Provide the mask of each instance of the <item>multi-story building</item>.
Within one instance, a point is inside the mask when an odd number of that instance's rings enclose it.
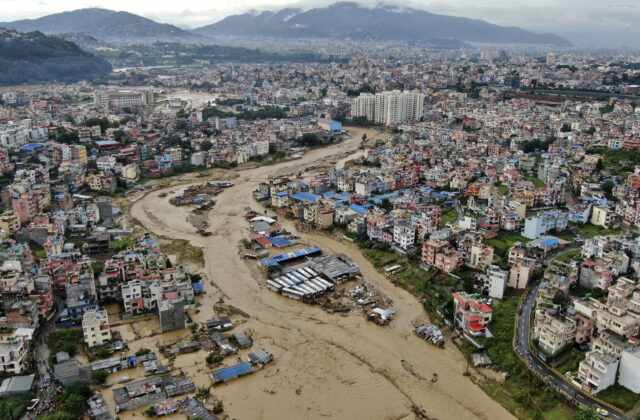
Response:
[[[0,228],[8,235],[15,233],[19,230],[21,225],[20,216],[12,211],[5,211],[0,217]]]
[[[107,310],[99,310],[85,313],[82,320],[82,324],[85,343],[89,348],[105,344],[111,339],[111,333],[108,318]]]
[[[140,312],[144,307],[144,302],[142,294],[142,288],[139,280],[134,280],[129,282],[121,284],[121,292],[123,301],[124,311],[131,313],[136,312]]]
[[[599,206],[593,208],[590,220],[590,223],[597,226],[602,226],[608,228],[614,224],[615,224],[617,220],[617,216],[614,210]]]
[[[455,312],[454,318],[456,326],[460,328],[466,333],[472,336],[477,337],[484,336],[486,332],[486,328],[492,319],[492,312],[491,308],[479,299],[474,298],[470,295],[464,292],[453,293],[454,306]]]
[[[25,339],[25,337],[17,335],[15,329],[10,329],[11,331],[4,333],[0,333],[0,372],[5,372],[11,374],[19,374],[27,368],[29,358],[28,343]]]
[[[637,347],[629,348],[624,350],[620,359],[618,380],[619,384],[636,393],[640,393],[640,346],[635,346]]]
[[[568,218],[565,213],[558,211],[540,211],[537,216],[528,218],[525,221],[525,230],[524,228],[523,236],[530,239],[536,239],[541,236],[552,230],[561,231],[567,228]]]
[[[415,241],[415,227],[404,223],[398,223],[393,226],[393,242],[399,245],[403,249],[409,249],[414,245]]]
[[[508,271],[503,270],[499,267],[495,265],[490,265],[488,269],[486,274],[487,280],[485,283],[487,291],[489,296],[493,298],[502,299],[505,290],[507,285],[508,275],[509,275]]]
[[[471,251],[469,256],[469,260],[467,264],[470,267],[482,270],[491,265],[493,261],[493,255],[494,247],[481,243],[473,243],[471,247]]]
[[[370,121],[374,121],[375,117],[375,104],[376,98],[374,94],[368,93],[362,93],[356,98],[352,99],[351,104],[351,117],[364,117]]]
[[[564,317],[555,317],[545,312],[541,318],[538,318],[538,312],[544,310],[538,309],[536,315],[536,319],[534,336],[538,339],[538,344],[540,348],[551,355],[555,354],[573,342],[575,337],[576,323],[574,320]]]
[[[412,92],[395,90],[391,91],[381,92],[374,95],[369,93],[363,93],[358,97],[353,99],[351,103],[351,117],[365,117],[369,120],[388,125],[397,125],[414,121],[418,121],[422,118],[424,110],[424,94],[417,92]]]
[[[583,385],[583,389],[587,389],[591,394],[595,394],[615,384],[616,380],[616,374],[618,367],[618,360],[597,350],[593,350],[586,353],[585,359],[580,362],[579,366],[578,375],[579,379]]]
[[[143,89],[139,90],[129,90],[107,91],[98,91],[94,92],[94,107],[99,108],[116,109],[145,107],[153,104],[153,91],[149,89]]]

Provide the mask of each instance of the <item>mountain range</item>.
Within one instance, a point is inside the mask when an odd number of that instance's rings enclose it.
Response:
[[[489,43],[508,43],[547,44],[559,46],[571,45],[567,40],[553,34],[538,34],[515,27],[504,27],[480,20],[436,14],[417,9],[380,4],[374,7],[366,6],[351,2],[340,2],[326,7],[307,10],[288,8],[276,12],[268,11],[230,16],[216,23],[196,29],[192,32],[210,37],[221,36],[262,36],[287,38],[296,37],[324,37],[333,38],[356,37],[360,34],[366,34],[374,39],[392,41],[426,41],[432,39],[450,38],[468,42]]]
[[[140,42],[171,41],[186,42],[195,40],[200,37],[173,25],[158,23],[150,19],[126,12],[95,8],[88,8],[48,15],[37,19],[28,19],[9,22],[0,22],[0,27],[12,29],[23,32],[39,31],[47,34],[70,33],[76,33],[88,35],[103,41],[119,41]]]
[[[97,8],[82,9],[49,15],[36,19],[29,19],[10,22],[0,22],[0,26],[22,31],[40,31],[47,34],[75,32],[88,35],[103,41],[145,42],[166,41],[189,43],[209,43],[222,37],[251,38],[347,38],[386,41],[426,42],[436,39],[445,39],[479,43],[522,44],[542,44],[558,46],[571,45],[566,39],[553,34],[538,34],[515,27],[504,27],[480,20],[436,14],[417,9],[380,4],[374,7],[366,6],[351,2],[341,2],[326,7],[309,9],[287,8],[277,11],[252,12],[229,16],[216,23],[188,31],[169,24],[162,24],[134,14]]]

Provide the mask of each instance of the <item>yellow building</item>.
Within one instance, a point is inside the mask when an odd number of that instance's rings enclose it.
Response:
[[[87,176],[86,180],[88,185],[91,190],[97,190],[95,191],[101,190],[102,186],[101,178],[100,174],[93,174],[88,176]]]
[[[20,217],[12,211],[7,211],[0,216],[0,227],[7,235],[7,236],[16,232],[20,229],[21,225],[20,221]]]
[[[616,215],[614,211],[600,206],[593,207],[590,223],[597,226],[602,226],[608,229],[610,225],[614,223],[616,219]]]
[[[71,145],[72,155],[72,159],[75,160],[79,160],[86,164],[88,161],[87,156],[86,147],[82,145],[73,145],[72,147]]]
[[[132,164],[123,166],[122,169],[122,178],[130,180],[137,180],[139,174],[138,171],[138,165],[134,163]]]
[[[334,209],[324,209],[322,210],[317,210],[315,216],[315,223],[317,227],[322,228],[326,228],[330,227],[333,223],[334,217]]]

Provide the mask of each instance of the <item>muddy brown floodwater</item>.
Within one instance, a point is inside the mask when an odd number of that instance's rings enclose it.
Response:
[[[445,351],[429,345],[412,333],[411,320],[427,318],[421,303],[408,292],[394,286],[355,249],[329,236],[305,233],[302,238],[329,251],[348,253],[359,265],[364,278],[393,300],[399,312],[388,327],[380,327],[366,321],[361,314],[338,315],[279,296],[266,288],[254,261],[249,264],[240,258],[239,242],[250,233],[248,223],[242,218],[246,208],[259,208],[251,195],[257,184],[270,175],[293,173],[310,166],[338,162],[344,165],[346,155],[359,156],[358,148],[363,132],[372,140],[383,139],[384,135],[375,130],[351,129],[352,137],[338,145],[310,151],[300,160],[239,171],[233,186],[218,196],[216,204],[209,216],[210,237],[201,237],[186,219],[188,208],[171,206],[166,198],[158,198],[161,193],[182,190],[184,185],[154,191],[137,200],[131,207],[131,214],[153,234],[189,240],[192,245],[203,248],[205,260],[204,274],[220,288],[210,288],[200,299],[200,312],[193,315],[195,321],[202,322],[214,316],[213,306],[223,295],[225,304],[238,308],[251,317],[234,331],[252,331],[254,348],[261,347],[274,355],[275,362],[254,374],[212,389],[213,394],[224,401],[225,413],[237,419],[271,419],[280,418],[311,419],[413,419],[412,404],[420,406],[433,419],[504,419],[513,417],[463,374],[467,365],[462,355],[452,344]],[[174,363],[201,385],[210,383],[204,363],[205,352],[179,356]],[[140,342],[163,340],[163,334],[148,338],[140,338]],[[435,383],[428,380],[436,372],[439,380]],[[130,418],[132,413],[119,413],[121,419]],[[108,390],[105,394],[111,407],[112,397]],[[133,342],[131,348],[144,347]]]

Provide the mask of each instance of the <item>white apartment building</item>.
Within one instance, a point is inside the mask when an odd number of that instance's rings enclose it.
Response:
[[[22,372],[26,369],[28,360],[28,346],[23,337],[16,336],[15,334],[4,334],[0,336],[0,372],[5,372],[14,374],[18,374]]]
[[[618,360],[597,350],[593,350],[585,354],[586,358],[580,362],[578,375],[583,386],[590,390],[591,394],[595,394],[615,384],[616,378],[616,374],[618,367]]]
[[[376,98],[374,94],[368,93],[362,93],[356,98],[352,99],[351,104],[351,117],[366,117],[366,119],[370,121],[374,121],[375,117],[375,104]]]
[[[415,227],[410,225],[404,224],[396,224],[393,228],[393,239],[394,243],[398,244],[401,248],[406,250],[414,245],[415,241]]]
[[[136,280],[130,281],[121,285],[121,290],[124,308],[125,312],[138,312],[144,308],[144,302],[142,296],[142,288],[140,282]]]
[[[113,156],[102,156],[97,159],[96,162],[97,169],[101,171],[106,171],[111,170],[115,167],[117,162],[115,157]]]
[[[39,127],[31,128],[24,125],[18,125],[11,122],[0,126],[0,146],[11,149],[17,148],[26,144],[44,142],[48,140],[48,132],[43,128]]]
[[[545,212],[541,211],[534,217],[527,218],[525,222],[525,228],[522,235],[527,238],[532,239],[536,239],[541,236],[552,230],[563,230],[567,228],[568,218],[567,214],[559,211],[549,211]]]
[[[618,380],[619,384],[636,393],[640,393],[640,347],[633,347],[635,348],[630,348],[623,351],[620,361],[619,375]]]
[[[351,117],[365,117],[369,120],[388,125],[398,125],[413,121],[419,121],[423,115],[424,107],[424,94],[418,92],[414,92],[394,90],[377,93],[375,95],[368,93],[363,93],[358,97],[353,99],[351,103]]]
[[[130,90],[98,91],[94,92],[94,106],[97,108],[109,108],[118,109],[128,107],[140,107],[154,104],[153,103],[153,91],[149,89],[143,89],[139,90]]]
[[[508,271],[500,269],[497,265],[490,265],[486,273],[487,277],[486,287],[488,288],[488,295],[493,298],[502,299],[504,292],[506,289],[509,273]]]
[[[111,338],[111,333],[109,325],[107,311],[105,310],[97,310],[99,311],[88,312],[84,313],[82,323],[84,338],[85,342],[88,347],[93,347],[102,345],[108,342]]]
[[[386,125],[398,125],[413,121],[418,121],[422,117],[424,109],[424,94],[405,91],[394,90],[375,94],[375,122],[382,123]]]

